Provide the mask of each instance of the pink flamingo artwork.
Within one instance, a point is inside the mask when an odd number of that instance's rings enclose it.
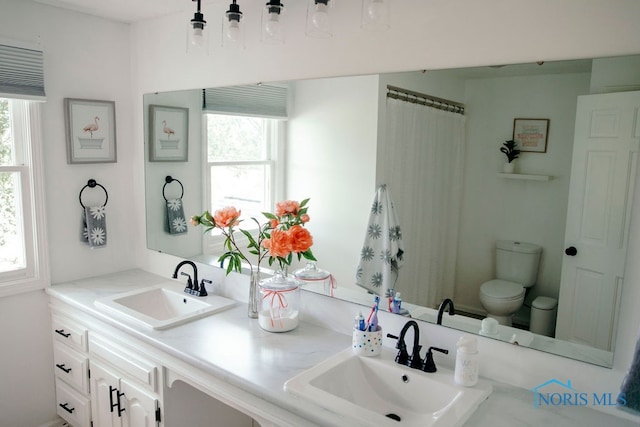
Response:
[[[93,132],[95,132],[99,129],[98,122],[101,119],[97,116],[95,116],[94,121],[94,123],[90,123],[83,128],[84,133],[89,132],[91,136],[92,139],[93,137]]]
[[[171,128],[166,126],[168,125],[167,124],[166,120],[163,120],[162,125],[163,123],[163,131],[170,139],[171,135],[175,135],[175,131]]]

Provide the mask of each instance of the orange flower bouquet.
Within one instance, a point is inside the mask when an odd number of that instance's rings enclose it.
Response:
[[[304,226],[309,220],[308,209],[306,205],[309,199],[299,202],[290,200],[278,202],[275,213],[262,212],[268,221],[261,224],[256,218],[250,218],[257,224],[257,233],[253,234],[249,231],[241,228],[240,211],[232,206],[215,211],[213,215],[208,211],[191,217],[191,224],[195,226],[203,225],[206,233],[217,228],[225,237],[224,246],[226,250],[218,259],[222,266],[227,261],[226,275],[233,271],[241,272],[242,261],[250,266],[250,278],[248,315],[252,318],[259,318],[259,310],[261,299],[258,290],[258,283],[260,279],[260,264],[265,257],[269,256],[269,266],[277,261],[281,270],[286,271],[286,266],[290,265],[295,253],[299,260],[303,257],[308,260],[316,261],[311,249],[313,239],[311,234]],[[248,240],[248,253],[255,255],[257,260],[255,267],[238,245],[236,238],[239,230]],[[280,331],[288,330],[293,324],[286,327],[278,325]],[[282,301],[285,308],[284,299],[281,294],[278,301]],[[284,277],[282,273],[278,273],[274,276]],[[275,291],[269,291],[274,295],[279,293]],[[295,323],[297,326],[297,311]],[[276,299],[272,297],[272,302]]]
[[[304,226],[310,219],[307,206],[309,198],[300,202],[288,200],[277,203],[275,213],[262,212],[267,221],[261,224],[256,218],[250,218],[256,223],[258,231],[254,237],[248,230],[240,228],[240,218],[241,212],[232,206],[217,210],[212,216],[207,210],[201,215],[192,216],[191,223],[196,226],[203,225],[206,233],[217,227],[226,238],[224,244],[226,252],[217,260],[222,263],[228,262],[226,273],[233,271],[241,272],[241,263],[246,261],[253,273],[253,265],[236,243],[236,231],[241,232],[249,241],[248,252],[256,256],[258,269],[263,259],[268,255],[270,267],[276,260],[282,270],[291,264],[294,253],[299,259],[316,260],[311,250],[313,243],[313,238],[311,234]]]

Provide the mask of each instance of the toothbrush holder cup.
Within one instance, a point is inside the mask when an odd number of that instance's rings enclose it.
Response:
[[[356,329],[353,330],[352,341],[352,346],[353,350],[356,355],[369,357],[373,356],[377,356],[381,353],[382,345],[382,329],[379,325],[376,331],[363,331]]]

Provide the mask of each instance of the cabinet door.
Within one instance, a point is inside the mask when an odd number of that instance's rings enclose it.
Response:
[[[123,377],[120,381],[120,391],[125,394],[122,397],[125,403],[123,403],[125,410],[122,414],[123,427],[154,427],[158,425],[156,418],[156,411],[158,407],[158,400],[154,397],[143,390]]]
[[[117,403],[118,395],[119,378],[112,370],[97,362],[90,360],[91,374],[91,379],[90,383],[91,393],[91,404],[93,423],[93,427],[121,427],[122,424],[121,419],[118,415],[118,407],[113,405]]]

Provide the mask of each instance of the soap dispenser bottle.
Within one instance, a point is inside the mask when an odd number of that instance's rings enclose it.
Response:
[[[457,384],[468,387],[473,386],[478,383],[479,356],[477,348],[477,338],[470,336],[462,336],[457,343],[457,347],[456,360],[454,374],[454,380]]]

